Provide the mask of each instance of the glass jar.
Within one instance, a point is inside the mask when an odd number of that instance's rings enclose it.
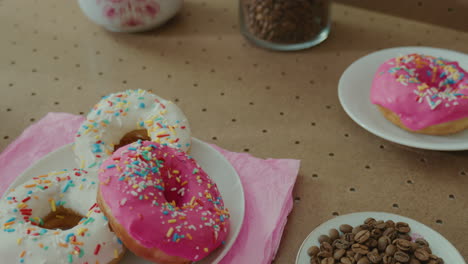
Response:
[[[330,0],[239,0],[240,27],[242,32],[245,37],[254,43],[262,47],[277,50],[298,50],[308,48],[319,44],[328,38],[330,27]]]

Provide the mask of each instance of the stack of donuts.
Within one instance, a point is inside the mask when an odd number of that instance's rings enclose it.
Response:
[[[147,260],[161,264],[189,263],[201,260],[223,244],[229,231],[229,215],[217,186],[189,154],[191,143],[191,134],[188,120],[180,109],[173,103],[144,90],[129,90],[104,97],[92,109],[76,134],[74,148],[79,168],[62,169],[38,176],[9,191],[0,202],[0,223],[4,229],[0,231],[0,255],[9,263],[119,263],[127,249]]]

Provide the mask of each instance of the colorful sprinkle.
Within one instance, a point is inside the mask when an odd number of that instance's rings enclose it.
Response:
[[[53,200],[50,200],[50,203],[52,212],[55,212],[56,211],[56,207],[55,200],[51,199]]]
[[[97,244],[95,250],[94,251],[94,255],[98,255],[101,248],[101,245],[99,244]]]
[[[174,231],[174,228],[172,227],[171,226],[167,232],[166,237],[169,237],[167,238],[171,237]]]

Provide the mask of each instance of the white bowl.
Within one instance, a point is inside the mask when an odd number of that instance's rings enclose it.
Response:
[[[395,222],[404,222],[408,223],[411,229],[410,235],[415,238],[423,237],[428,242],[433,253],[443,259],[446,264],[466,264],[464,259],[453,245],[439,233],[423,224],[409,218],[393,214],[381,212],[360,212],[339,216],[329,220],[319,226],[309,234],[302,244],[297,255],[296,264],[310,264],[310,258],[307,253],[308,248],[314,245],[319,246],[318,237],[324,234],[328,235],[329,230],[333,228],[338,229],[341,224],[348,224],[352,226],[356,226],[362,224],[367,218],[371,217],[377,220],[392,220]]]

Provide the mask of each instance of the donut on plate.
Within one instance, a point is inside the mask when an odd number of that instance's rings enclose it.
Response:
[[[468,79],[467,72],[461,68],[457,62],[445,60],[441,58],[416,54],[410,54],[390,59],[381,65],[376,72],[372,85],[370,97],[372,103],[376,104],[386,118],[403,129],[413,132],[434,135],[443,135],[456,133],[468,128]]]
[[[201,260],[221,245],[226,238],[230,227],[229,213],[224,206],[223,200],[216,185],[196,162],[195,160],[182,151],[156,143],[145,141],[139,141],[119,149],[101,165],[98,176],[100,183],[98,194],[98,203],[109,220],[111,226],[127,248],[137,255],[148,260],[161,264],[169,264],[188,263]]]
[[[106,158],[121,146],[126,145],[139,139],[149,140],[181,149],[188,152],[191,142],[191,135],[188,120],[179,107],[169,101],[165,100],[150,92],[139,89],[111,94],[102,98],[102,100],[95,105],[78,131],[75,138],[74,151],[79,160],[80,167],[88,169],[96,170],[105,158]]]
[[[80,263],[102,263],[118,263],[124,253],[124,248],[120,240],[109,228],[108,221],[102,213],[96,203],[96,196],[98,183],[91,179],[97,176],[90,177],[86,171],[77,169],[52,172],[36,177],[13,189],[0,200],[0,222],[2,226],[0,233],[0,255],[3,263]]]

